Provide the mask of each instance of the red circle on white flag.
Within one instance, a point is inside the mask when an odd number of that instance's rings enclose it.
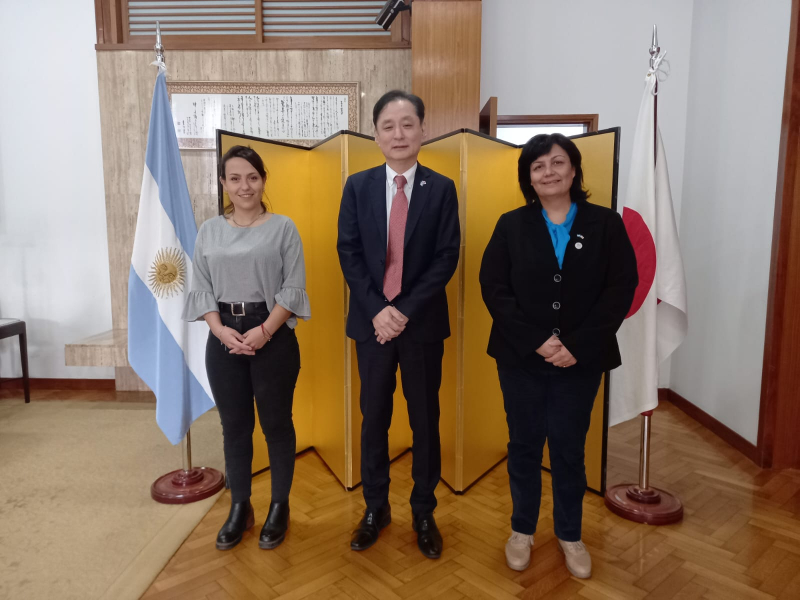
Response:
[[[652,234],[639,213],[625,206],[623,210],[623,221],[636,256],[639,280],[631,307],[626,317],[628,318],[635,314],[641,307],[651,288],[655,278],[656,268],[656,247]]]

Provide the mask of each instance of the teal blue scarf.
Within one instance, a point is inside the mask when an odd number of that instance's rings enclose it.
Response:
[[[555,224],[549,219],[546,210],[542,209],[542,214],[546,222],[553,244],[559,267],[562,268],[565,252],[570,239],[570,231],[575,219],[577,211],[577,204],[573,202],[563,223],[561,224]]]

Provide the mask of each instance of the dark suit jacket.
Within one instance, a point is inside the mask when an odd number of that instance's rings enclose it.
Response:
[[[441,341],[450,335],[448,310],[445,287],[457,268],[460,249],[460,232],[457,195],[453,181],[418,164],[406,223],[401,293],[391,303],[410,320],[402,334],[420,342]],[[339,215],[337,248],[342,270],[350,289],[350,299],[346,330],[348,337],[364,342],[375,334],[372,319],[389,304],[382,293],[387,247],[386,166],[381,166],[349,176],[344,188]]]
[[[484,254],[480,271],[481,294],[493,320],[487,353],[499,361],[514,364],[525,364],[551,368],[535,351],[555,332],[579,364],[592,369],[609,370],[622,364],[615,335],[630,308],[638,281],[636,258],[621,218],[615,211],[586,202],[580,204],[573,224],[561,271],[558,265],[551,237],[541,210],[541,205],[537,202],[502,215]]]

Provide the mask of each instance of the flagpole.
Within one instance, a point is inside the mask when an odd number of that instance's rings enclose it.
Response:
[[[635,522],[653,525],[668,525],[681,521],[683,517],[683,507],[679,498],[670,492],[651,487],[649,483],[651,424],[653,409],[641,413],[640,461],[638,485],[630,484],[618,484],[608,489],[605,495],[605,505],[612,512],[621,517]],[[656,24],[654,25],[651,46],[649,50],[652,76],[656,77],[654,103],[654,170],[658,147],[657,103],[658,99],[657,59],[661,50],[658,44]]]
[[[191,430],[187,428],[186,434],[181,443],[182,449],[182,469],[176,470],[161,476],[151,485],[151,497],[157,502],[167,504],[185,504],[199,501],[214,495],[225,487],[225,477],[221,472],[213,468],[201,467],[193,468],[191,454]],[[160,22],[156,21],[156,43],[154,48],[156,55],[155,64],[161,69],[165,69],[165,59],[161,36]]]
[[[188,429],[185,437],[182,441],[182,447],[183,471],[189,471],[192,469],[191,448],[191,433],[190,429]]]
[[[655,168],[655,160],[657,155],[658,143],[658,87],[658,82],[657,73],[655,73],[657,57],[661,50],[658,44],[657,33],[657,27],[654,23],[651,46],[649,50],[650,58],[649,64],[652,71],[654,71],[654,77],[656,77],[654,88],[655,93],[654,98],[654,163],[653,167]]]

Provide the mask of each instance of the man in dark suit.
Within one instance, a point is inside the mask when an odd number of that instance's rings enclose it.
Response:
[[[361,471],[366,510],[359,527],[353,532],[351,549],[364,551],[377,541],[380,530],[390,524],[388,432],[391,420],[398,364],[413,434],[413,488],[410,500],[420,551],[429,558],[439,558],[443,542],[433,517],[436,500],[434,492],[441,475],[438,393],[441,381],[444,339],[451,335],[445,286],[454,274],[459,259],[460,237],[457,195],[453,181],[420,165],[417,158],[424,135],[424,103],[416,96],[400,91],[390,91],[377,102],[373,111],[375,138],[386,159],[386,164],[350,176],[345,185],[339,214],[337,247],[342,270],[351,291],[346,334],[355,340],[361,386],[360,405],[363,417],[361,436]]]

